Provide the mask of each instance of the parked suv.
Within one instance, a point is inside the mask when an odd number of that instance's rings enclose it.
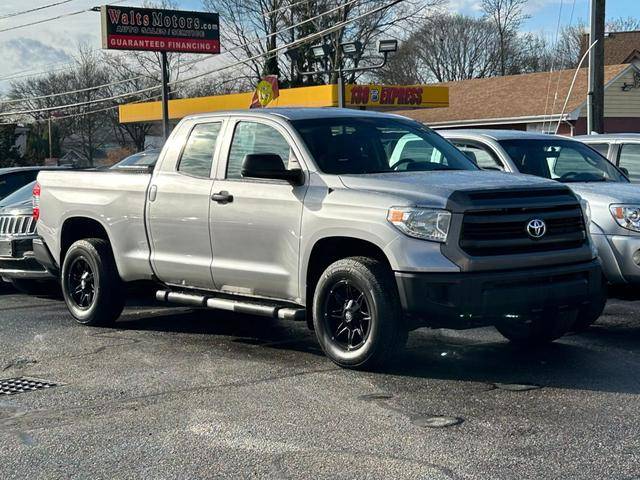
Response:
[[[622,133],[620,134],[611,134],[595,135],[577,136],[575,139],[585,143],[599,152],[622,170],[633,183],[640,183],[640,134],[634,133]]]
[[[552,341],[572,329],[577,317],[591,314],[601,291],[601,269],[588,235],[580,201],[566,186],[543,179],[482,171],[442,137],[418,123],[395,115],[339,109],[272,109],[261,111],[217,113],[188,117],[177,126],[162,151],[153,173],[112,171],[41,172],[35,201],[40,213],[38,232],[43,239],[34,243],[37,258],[51,270],[59,269],[66,303],[73,317],[85,325],[106,325],[118,319],[124,304],[123,283],[138,280],[158,281],[158,300],[204,308],[220,309],[286,319],[306,319],[327,355],[342,367],[369,367],[382,364],[405,341],[408,330],[424,326],[463,329],[493,324],[513,342],[531,344]],[[401,141],[409,134],[419,139],[419,145]],[[412,157],[402,154],[409,144],[411,148]]]
[[[11,282],[17,289],[26,293],[43,293],[53,287],[52,276],[43,266],[34,259],[32,244],[33,240],[36,236],[36,221],[33,215],[32,196],[33,188],[36,182],[33,181],[0,201],[0,278],[5,281]]]

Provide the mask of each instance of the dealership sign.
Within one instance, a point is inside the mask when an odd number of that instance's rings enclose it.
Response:
[[[421,85],[360,85],[350,84],[346,86],[346,105],[351,107],[433,107],[448,106],[448,87]]]
[[[101,6],[102,40],[103,48],[122,50],[141,50],[165,52],[177,52],[207,54],[215,54],[220,53],[219,18],[218,13],[211,13],[169,10],[150,8],[140,8],[109,6]]]

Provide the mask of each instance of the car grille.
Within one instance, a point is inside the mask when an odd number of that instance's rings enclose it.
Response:
[[[533,198],[519,198],[506,202],[509,206],[472,211],[464,214],[460,239],[460,247],[470,256],[483,256],[532,253],[577,248],[583,246],[588,239],[581,207],[574,198],[569,201],[553,202],[537,202],[534,194]],[[539,239],[532,238],[527,231],[527,224],[534,219],[543,220],[546,225],[546,233]]]
[[[36,230],[36,222],[32,216],[28,215],[5,215],[0,217],[0,236],[22,236],[33,235]]]

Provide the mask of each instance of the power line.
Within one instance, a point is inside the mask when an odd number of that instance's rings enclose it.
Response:
[[[77,11],[59,15],[54,17],[50,17],[45,19],[15,26],[3,29],[0,29],[0,33],[11,31],[30,26],[38,25],[44,23],[60,19],[78,15],[84,13],[94,11],[91,9],[86,9]],[[126,0],[114,0],[112,3],[113,4],[121,3]]]
[[[12,13],[3,15],[0,16],[0,20],[3,19],[10,18],[21,15],[38,11],[65,4],[66,4],[71,2],[75,0],[64,0],[38,7],[27,10]]]
[[[0,105],[5,105],[17,103],[24,101],[52,98],[90,91],[91,91],[127,83],[149,77],[145,75],[139,75],[139,76],[99,85],[80,89],[32,97],[25,97],[14,99],[0,100]],[[316,20],[322,17],[330,14],[345,7],[356,3],[361,0],[350,0],[344,4],[333,8],[315,16],[304,20],[294,25],[288,26],[272,34],[257,38],[256,40],[239,45],[237,45],[230,49],[221,53],[226,54],[242,49],[259,41],[265,40],[271,37],[293,29],[305,24]],[[186,63],[183,66],[191,66],[216,57],[217,56],[209,56]],[[153,89],[162,87],[156,85]]]
[[[364,13],[351,19],[340,22],[333,26],[276,48],[204,73],[199,74],[185,79],[169,82],[170,85],[176,85],[192,81],[202,77],[248,63],[264,56],[268,56],[306,43],[323,37],[328,34],[340,29],[345,26],[374,14],[392,7],[407,0],[394,0],[386,4]],[[58,106],[14,112],[8,112],[0,113],[0,117],[5,117],[13,115],[23,115],[41,112],[46,112],[70,108],[79,107],[132,96],[158,89],[161,86],[154,86],[132,92],[122,94],[96,100]]]
[[[62,67],[57,69],[53,69],[49,68],[45,70],[38,72],[33,72],[34,69],[30,69],[24,70],[2,77],[0,77],[0,81],[8,81],[22,78],[33,77],[49,73],[59,72],[60,71],[67,70],[74,62],[68,61],[66,62],[58,62],[50,65],[47,67],[52,67],[58,65],[67,65],[67,67]],[[5,103],[5,100],[0,100],[0,104]]]

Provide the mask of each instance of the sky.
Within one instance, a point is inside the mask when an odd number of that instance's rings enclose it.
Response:
[[[0,0],[0,91],[6,90],[11,79],[19,79],[44,71],[63,69],[71,60],[79,44],[84,43],[96,48],[100,48],[100,33],[99,12],[89,12],[44,23],[3,32],[1,30],[72,12],[87,9],[99,3],[95,0],[74,0],[59,6],[9,18],[2,19],[3,16],[52,3],[54,0]],[[530,17],[523,27],[526,31],[543,33],[551,38],[555,35],[559,13],[562,12],[561,19],[562,25],[567,25],[571,20],[572,0],[528,0],[526,7],[527,13]],[[606,11],[608,19],[623,16],[640,15],[638,7],[639,0],[607,0]],[[480,0],[450,0],[446,8],[451,11],[472,15],[480,15]],[[575,0],[575,10],[573,14],[573,24],[580,20],[587,22],[589,15],[589,0]],[[202,10],[201,0],[176,0],[179,8],[187,10]],[[140,6],[143,0],[126,0],[119,5]]]

